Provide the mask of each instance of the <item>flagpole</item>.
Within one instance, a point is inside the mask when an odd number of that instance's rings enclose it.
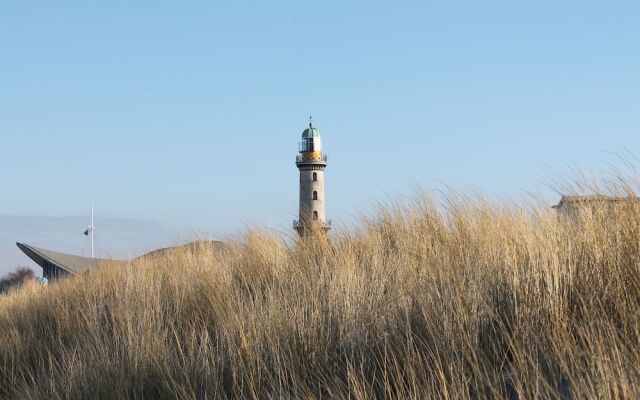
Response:
[[[91,257],[92,259],[95,257],[94,250],[94,232],[95,228],[94,223],[94,207],[92,203],[91,210],[91,224],[90,228],[91,238]]]
[[[91,259],[95,258],[94,234],[95,230],[94,219],[94,206],[92,203],[91,208],[91,218],[90,225],[88,225],[86,230],[84,231],[84,235],[87,236],[91,235],[90,239],[91,241]]]

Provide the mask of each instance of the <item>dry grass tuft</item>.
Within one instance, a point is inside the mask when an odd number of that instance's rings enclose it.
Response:
[[[481,200],[450,200],[444,207],[421,195],[410,205],[386,205],[354,231],[334,234],[331,241],[290,245],[280,237],[255,232],[221,250],[206,246],[177,250],[157,258],[141,259],[123,267],[104,265],[99,272],[61,281],[43,289],[33,285],[0,299],[0,397],[28,399],[136,398],[452,398],[612,398],[640,398],[640,209],[635,202],[605,215],[584,212],[579,221],[565,221],[548,209],[529,210],[507,205],[493,205]]]

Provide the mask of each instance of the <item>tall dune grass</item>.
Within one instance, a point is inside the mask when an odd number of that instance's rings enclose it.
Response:
[[[44,288],[33,285],[0,300],[0,397],[27,399],[136,398],[345,398],[356,399],[387,398],[511,398],[640,399],[640,206],[631,201],[613,213],[584,212],[579,221],[565,221],[549,209],[525,209],[512,205],[497,205],[481,200],[452,200],[442,205],[421,194],[410,205],[390,203],[349,231],[335,231],[329,240],[290,242],[270,233],[251,233],[222,250],[206,247],[181,249],[160,257],[140,259],[124,266],[104,266],[97,272],[64,280]]]

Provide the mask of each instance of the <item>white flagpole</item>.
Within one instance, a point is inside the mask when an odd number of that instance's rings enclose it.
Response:
[[[95,258],[94,243],[94,232],[95,228],[94,223],[94,207],[92,203],[91,210],[91,223],[88,229],[90,233],[91,237],[91,259]]]
[[[93,258],[95,257],[94,250],[94,228],[95,230],[94,223],[94,208],[92,203],[91,218],[91,224],[92,228],[91,233],[91,257]]]

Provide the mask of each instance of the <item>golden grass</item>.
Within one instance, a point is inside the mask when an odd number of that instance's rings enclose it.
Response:
[[[344,398],[359,399],[382,398],[555,398],[640,399],[640,209],[635,202],[607,215],[584,213],[580,221],[563,221],[552,211],[491,204],[481,200],[453,200],[441,207],[423,195],[409,205],[386,205],[351,232],[334,231],[331,240],[291,244],[273,234],[251,233],[222,251],[207,247],[178,250],[160,258],[142,259],[125,266],[103,266],[98,272],[61,281],[44,288],[33,285],[0,299],[0,397],[25,399],[138,398]]]

